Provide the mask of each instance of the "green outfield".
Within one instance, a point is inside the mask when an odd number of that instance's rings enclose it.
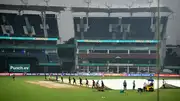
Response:
[[[61,89],[61,88],[56,89],[52,88],[48,88],[37,85],[27,83],[24,81],[27,81],[44,80],[44,76],[38,76],[40,77],[35,76],[31,76],[27,77],[17,77],[15,81],[12,80],[12,77],[0,77],[0,101],[156,101],[156,98],[157,92],[148,93],[144,93],[140,94],[135,91],[127,91],[127,94],[120,94],[119,91],[114,91],[110,90],[103,92],[98,92],[89,88],[75,88],[77,89],[69,88],[64,89],[66,88]],[[180,95],[180,89],[163,89],[165,90],[160,90],[160,101],[178,101],[180,98],[179,93]],[[125,79],[121,77],[104,77],[108,79],[116,78],[120,78]],[[101,77],[99,77],[87,77],[89,79],[97,79]],[[134,77],[134,78],[138,79],[136,78],[142,79],[142,77]],[[177,78],[170,78],[173,79],[179,79]],[[86,77],[82,77],[85,78],[87,78]]]

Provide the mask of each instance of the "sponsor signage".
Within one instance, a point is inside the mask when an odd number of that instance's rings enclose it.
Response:
[[[79,74],[73,73],[63,73],[64,76],[77,76]]]
[[[27,76],[31,76],[31,73],[26,73]]]
[[[158,40],[77,40],[75,41],[80,43],[80,42],[84,43],[82,42],[95,43],[158,43]]]
[[[37,74],[36,73],[32,73],[31,75],[36,76]]]
[[[110,66],[135,66],[132,64],[107,64]]]
[[[39,73],[39,75],[43,76],[44,75],[46,74],[44,73]]]
[[[104,74],[100,73],[90,73],[89,76],[102,76]]]
[[[23,72],[30,72],[30,64],[9,64],[9,72],[20,72],[18,73]]]
[[[116,73],[103,73],[105,74],[101,73],[78,73],[80,74],[76,73],[0,73],[0,76],[10,76],[14,75],[19,76],[44,76],[46,74],[48,76],[52,74],[52,76],[55,75],[53,76],[57,75],[61,76],[59,75],[68,76],[104,76],[102,75],[107,76],[142,76],[146,77],[153,76],[157,76],[157,74],[129,74],[123,73],[125,74],[118,73],[120,74]],[[180,77],[180,75],[176,74],[159,74],[160,77]]]
[[[9,76],[15,75],[16,76],[24,76],[24,73],[9,73]]]
[[[160,77],[180,77],[180,75],[176,74],[159,74]],[[158,74],[155,74],[155,76],[158,76]]]
[[[9,76],[9,73],[0,73],[0,76]]]
[[[125,74],[119,73],[121,74],[117,73],[105,73],[104,76],[127,76],[127,74],[123,73]]]
[[[121,76],[121,74],[110,73],[108,74],[104,74],[104,76]]]
[[[147,77],[150,76],[154,76],[154,74],[127,74],[127,76],[143,76]]]

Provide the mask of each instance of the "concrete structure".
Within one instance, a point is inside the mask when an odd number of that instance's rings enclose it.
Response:
[[[180,20],[180,13],[179,9],[180,1],[178,0],[161,0],[161,5],[167,6],[174,11],[173,17],[172,15],[169,22],[168,21],[167,33],[168,35],[167,44],[174,44],[172,45],[180,44],[179,37],[180,33],[179,35],[180,30],[178,26],[179,26]],[[125,5],[132,4],[132,1],[136,1],[135,2],[133,6],[134,7],[140,7],[149,6],[148,1],[152,1],[150,0],[91,0],[91,4],[90,7],[102,7],[106,8],[105,3],[111,4],[113,8],[118,7],[116,8],[128,7]],[[65,6],[69,7],[73,6],[78,7],[87,7],[87,6],[84,1],[85,0],[50,0],[49,5],[58,6]],[[22,4],[20,0],[1,0],[0,4],[5,4],[20,5]],[[29,5],[46,5],[44,1],[42,0],[21,0],[27,2],[28,2]],[[91,13],[90,16],[107,16],[107,14],[105,13]],[[64,39],[65,41],[68,37],[71,38],[72,36],[72,34],[64,33],[62,33],[67,35],[61,38],[66,38]],[[74,16],[84,16],[87,14],[83,13],[75,13]],[[150,5],[153,6],[157,6],[157,0],[153,0],[154,2]],[[64,20],[60,23],[66,23],[69,25],[66,26],[71,26],[67,21],[68,20]],[[110,16],[121,16],[122,14],[113,14]],[[69,28],[67,27],[67,28],[63,30],[69,30]],[[123,14],[127,16],[129,14]],[[149,14],[144,14],[147,15],[151,15]],[[11,12],[13,11],[9,11],[7,12]],[[27,13],[29,12],[25,12],[23,13]],[[71,19],[69,22],[71,23]],[[73,32],[73,31],[74,30],[70,31]],[[3,11],[6,12],[8,11]],[[142,15],[141,13],[140,15]],[[68,16],[67,18],[69,18]]]

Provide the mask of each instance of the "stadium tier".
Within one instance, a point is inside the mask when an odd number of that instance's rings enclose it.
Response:
[[[178,69],[180,66],[180,62],[179,64],[180,58],[180,47],[178,46],[169,46],[168,44],[166,52],[166,56],[164,60],[165,62],[164,61],[165,65],[164,63],[165,67],[165,68],[172,69]]]
[[[26,37],[41,37],[41,38],[45,37],[43,30],[43,23],[42,19],[40,15],[26,14],[21,15],[13,14],[8,14],[0,13],[0,24],[1,26],[0,31],[0,35],[3,36],[21,37],[25,36]],[[59,36],[58,33],[57,19],[56,19],[55,15],[51,14],[47,14],[46,17],[46,26],[45,28],[47,29],[48,37],[53,38],[57,38]]]
[[[76,39],[95,39],[100,40],[105,39],[110,40],[108,39],[112,39],[135,40],[151,40],[156,39],[156,35],[155,34],[156,30],[155,24],[156,26],[156,18],[150,17],[124,17],[120,18],[116,17],[89,17],[88,20],[88,26],[87,23],[87,19],[85,18],[76,17],[74,18],[75,28],[75,33]],[[161,25],[160,29],[161,33],[164,33],[166,29],[166,25],[168,18],[169,17],[161,17]]]
[[[93,72],[112,72],[116,73],[131,72],[154,72],[156,65],[156,44],[154,43],[117,43],[119,44],[111,43],[83,43],[79,43],[77,47],[77,52],[78,64],[80,71]]]

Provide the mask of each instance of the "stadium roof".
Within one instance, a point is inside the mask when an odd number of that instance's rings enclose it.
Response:
[[[53,6],[47,6],[49,7],[45,6],[31,5],[26,5],[28,6],[24,5],[12,5],[0,4],[0,10],[22,10],[37,11],[46,11],[59,12],[65,9],[65,7]]]
[[[130,8],[110,8],[112,9],[104,8],[95,8],[79,7],[71,7],[71,10],[74,12],[102,12],[109,13],[107,12],[116,13],[126,13],[130,12],[134,13],[139,12],[157,12],[157,7],[148,7],[134,8],[128,9]],[[65,10],[66,7],[60,6],[47,6],[49,7],[45,6],[31,5],[12,5],[0,4],[0,10],[22,10],[37,11],[44,11],[59,12]],[[173,12],[172,10],[167,7],[160,7],[160,12]]]
[[[130,8],[113,8],[109,9],[105,8],[88,8],[90,9],[83,7],[72,7],[72,11],[75,12],[89,12],[87,11],[92,12],[107,12],[118,13],[122,12],[120,13],[133,12],[133,13],[140,12],[157,12],[157,7],[150,7],[152,8],[147,7],[135,8],[128,9]],[[160,7],[160,12],[172,12],[172,10],[171,10],[167,7]]]

